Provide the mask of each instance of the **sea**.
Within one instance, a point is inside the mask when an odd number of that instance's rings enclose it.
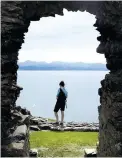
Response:
[[[19,70],[18,73],[18,79],[17,83],[18,85],[23,87],[23,90],[21,92],[16,104],[22,106],[20,107],[26,108],[30,111],[33,116],[55,119],[54,112],[53,112],[56,101],[56,95],[59,87],[59,83],[60,81],[64,81],[66,85],[65,87],[68,92],[67,107],[65,111],[65,121],[68,122],[86,122],[90,123],[94,122],[98,122],[98,107],[100,104],[98,92],[98,89],[101,87],[100,82],[105,76],[108,72],[109,71],[31,71]],[[60,110],[59,112],[59,119],[60,117]]]

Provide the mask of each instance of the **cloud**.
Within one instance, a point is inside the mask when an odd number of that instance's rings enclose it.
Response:
[[[99,32],[94,29],[96,28],[92,26],[95,22],[95,16],[92,15],[86,12],[69,12],[66,10],[64,10],[64,16],[58,16],[60,15],[56,15],[55,19],[54,17],[41,18],[40,21],[35,22],[31,22],[28,33],[25,34],[25,42],[22,46],[22,48],[19,52],[19,60],[22,61],[28,60],[41,61],[69,61],[96,62],[100,62],[105,63],[105,59],[103,55],[100,55],[96,53],[96,49],[99,44],[99,43],[95,37],[99,36]]]

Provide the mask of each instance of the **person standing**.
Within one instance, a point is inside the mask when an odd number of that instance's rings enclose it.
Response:
[[[56,120],[55,124],[58,125],[59,125],[59,121],[58,112],[60,108],[61,111],[61,121],[60,125],[64,126],[63,125],[64,121],[64,116],[65,106],[67,108],[66,102],[67,102],[68,93],[65,88],[65,84],[64,81],[61,81],[59,84],[60,88],[58,90],[57,97],[56,95],[57,99],[56,104],[54,108],[54,112],[56,119]]]

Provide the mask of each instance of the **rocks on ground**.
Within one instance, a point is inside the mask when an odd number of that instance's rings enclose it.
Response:
[[[94,149],[90,148],[92,149],[84,149],[84,157],[97,157],[97,150],[93,148]]]
[[[7,158],[8,156],[11,157],[28,157],[29,155],[29,132],[30,118],[31,114],[27,109],[23,108],[19,107],[21,106],[17,106],[13,108],[15,109],[11,109],[11,118],[12,120],[11,124],[10,131],[8,138],[8,139],[5,146],[2,146],[2,151],[5,151],[4,154]]]
[[[83,123],[69,122],[64,124],[63,128],[60,126],[56,126],[55,127],[54,122],[48,121],[49,120],[41,117],[31,117],[30,120],[30,130],[37,131],[44,130],[59,131],[81,131],[90,132],[88,131],[98,132],[99,130],[99,124],[97,123]]]
[[[30,148],[29,155],[31,157],[38,157],[38,150],[35,148],[31,149]]]

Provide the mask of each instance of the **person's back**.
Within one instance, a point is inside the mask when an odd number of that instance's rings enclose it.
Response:
[[[66,95],[62,89],[61,87],[60,90],[60,91],[57,98],[57,101],[61,102],[65,102],[67,97],[66,96]]]
[[[61,124],[63,125],[64,116],[64,112],[66,104],[66,99],[67,101],[68,94],[65,88],[64,87],[65,85],[63,81],[61,81],[59,85],[60,85],[60,87],[57,94],[57,101],[55,106],[54,111],[56,118],[56,124],[59,124],[58,115],[59,108],[61,111]]]

